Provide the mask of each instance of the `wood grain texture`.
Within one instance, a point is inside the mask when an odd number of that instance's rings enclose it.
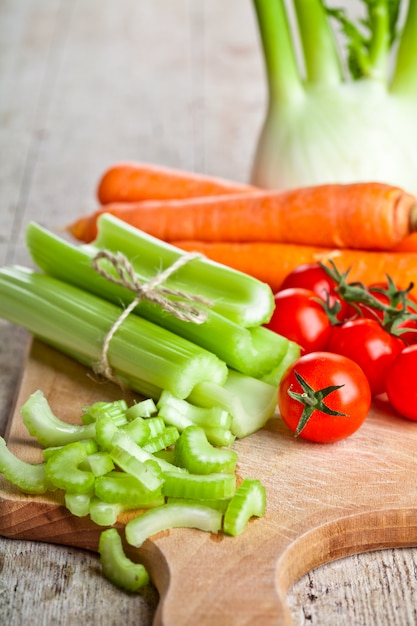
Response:
[[[149,2],[133,0],[73,0],[4,0],[0,7],[0,263],[29,262],[24,243],[24,229],[31,218],[61,232],[63,225],[95,207],[95,184],[105,167],[118,160],[138,159],[247,181],[256,140],[263,117],[266,97],[263,69],[251,4],[240,0],[153,0]],[[0,538],[0,623],[18,626],[26,622],[48,624],[151,625],[158,597],[155,590],[145,597],[125,596],[102,579],[95,554],[80,549],[20,539]],[[287,600],[296,625],[334,626],[339,623],[370,626],[402,626],[416,623],[417,550],[404,548],[379,551],[346,558],[314,569],[291,586]],[[0,320],[0,430],[3,434],[13,405],[27,339],[26,332]],[[358,484],[364,481],[372,460],[369,456],[363,474],[357,473]]]

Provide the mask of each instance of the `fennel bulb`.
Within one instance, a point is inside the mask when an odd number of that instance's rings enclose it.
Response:
[[[417,195],[417,0],[409,0],[403,30],[398,32],[400,0],[363,0],[368,10],[367,19],[360,23],[369,30],[369,37],[347,19],[344,9],[327,9],[321,0],[293,0],[303,58],[302,69],[284,0],[254,0],[262,42],[268,82],[269,102],[263,127],[259,138],[250,181],[261,188],[289,188],[326,183],[340,183],[376,181],[399,186]],[[343,32],[349,40],[347,59],[342,59],[329,20],[334,18],[341,24]],[[394,43],[396,47],[395,64],[392,60]]]

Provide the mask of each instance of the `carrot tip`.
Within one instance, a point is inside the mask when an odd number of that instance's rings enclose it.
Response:
[[[89,243],[95,239],[96,235],[95,228],[92,227],[91,220],[87,217],[82,217],[74,222],[68,225],[66,230],[70,234],[76,239],[85,243]]]

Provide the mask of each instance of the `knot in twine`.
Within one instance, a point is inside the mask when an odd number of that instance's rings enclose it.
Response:
[[[142,283],[137,277],[132,265],[122,253],[114,254],[108,251],[99,251],[92,261],[92,266],[99,274],[108,280],[133,292],[135,297],[116,320],[104,339],[100,361],[94,369],[95,372],[113,381],[118,382],[114,377],[107,356],[109,344],[113,336],[120,326],[141,300],[145,299],[153,303],[160,305],[163,309],[181,320],[198,324],[202,324],[206,321],[208,313],[192,304],[197,303],[207,306],[212,306],[212,302],[204,297],[179,290],[170,289],[163,286],[164,282],[181,267],[193,260],[204,256],[198,253],[188,253],[181,256],[170,266],[146,283]],[[116,275],[107,271],[99,263],[104,259],[115,269]],[[174,297],[172,301],[168,296]]]

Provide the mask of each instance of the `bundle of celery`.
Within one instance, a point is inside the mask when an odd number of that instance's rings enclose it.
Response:
[[[230,443],[230,438],[246,436],[263,426],[276,408],[276,388],[284,370],[299,354],[299,347],[261,326],[272,315],[273,299],[269,287],[250,277],[202,258],[186,263],[163,283],[175,292],[171,299],[174,306],[178,299],[177,291],[197,294],[210,301],[209,305],[197,303],[206,317],[202,323],[180,319],[158,304],[142,298],[132,314],[126,317],[110,339],[105,355],[111,374],[117,381],[150,398],[159,399],[165,390],[184,403],[178,412],[187,413],[186,406],[217,407],[231,415],[231,424],[214,427],[210,435],[213,441]],[[138,231],[110,216],[102,215],[99,223],[100,235],[93,245],[75,247],[32,223],[27,232],[28,246],[34,260],[45,273],[39,273],[26,268],[12,267],[0,269],[0,316],[26,328],[37,337],[90,367],[96,368],[102,362],[103,350],[109,331],[120,319],[125,306],[131,304],[136,295],[128,287],[115,284],[98,273],[91,265],[99,251],[121,252],[131,264],[139,280],[145,283],[170,266],[185,253]],[[108,273],[114,273],[114,268],[109,266]]]
[[[270,374],[281,362],[289,346],[287,341],[262,326],[271,316],[273,305],[272,292],[267,285],[244,274],[233,271],[205,259],[198,259],[184,265],[166,280],[164,286],[204,297],[211,302],[210,306],[202,306],[207,317],[204,324],[191,323],[169,314],[160,306],[142,298],[135,310],[139,315],[213,352],[230,367],[242,373],[258,378],[265,378],[273,384],[277,384],[279,377]],[[27,245],[34,261],[45,273],[80,287],[118,304],[129,305],[136,295],[125,287],[117,285],[104,278],[93,269],[92,262],[99,251],[122,252],[132,265],[139,280],[144,283],[154,277],[156,273],[169,268],[177,259],[185,256],[184,252],[143,232],[108,214],[103,214],[98,221],[99,234],[93,244],[78,246],[73,245],[33,223],[27,228]]]
[[[337,7],[343,2],[336,0],[253,0],[261,38],[268,86],[269,98],[265,121],[259,140],[252,173],[252,183],[269,188],[288,188],[327,183],[345,183],[373,180],[398,186],[417,194],[417,115],[417,3],[413,0],[367,0],[359,2],[344,2],[345,9]],[[347,46],[340,45],[339,39],[346,39]]]

